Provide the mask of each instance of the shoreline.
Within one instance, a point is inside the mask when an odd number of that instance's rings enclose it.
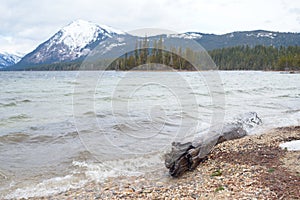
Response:
[[[289,127],[276,128],[259,135],[250,135],[243,138],[222,143],[214,147],[207,160],[202,163],[194,170],[185,174],[178,178],[172,178],[166,174],[167,170],[164,172],[158,172],[158,176],[151,174],[140,176],[110,178],[102,183],[91,182],[79,189],[73,189],[57,194],[51,196],[27,198],[32,200],[41,199],[174,199],[251,199],[255,198],[262,199],[300,199],[300,193],[299,189],[300,181],[300,151],[288,151],[279,147],[280,143],[300,139],[300,126],[293,126]],[[152,177],[163,177],[159,180]]]
[[[169,70],[1,70],[0,68],[0,72],[82,72],[80,71],[89,72],[99,72],[103,71],[108,72],[198,72],[215,71],[264,71],[262,70],[220,70],[216,69],[212,70],[175,70],[177,69]],[[279,71],[273,71],[276,72],[281,72]],[[265,71],[268,72],[270,71]]]

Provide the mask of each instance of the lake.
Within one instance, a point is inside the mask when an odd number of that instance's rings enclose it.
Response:
[[[168,72],[121,72],[73,71],[71,72],[0,72],[0,85],[1,89],[0,108],[0,198],[26,197],[52,194],[72,188],[80,187],[89,181],[103,181],[109,177],[124,175],[136,175],[161,171],[161,176],[166,176],[167,171],[164,166],[163,154],[169,150],[173,141],[191,141],[195,135],[209,133],[211,126],[229,123],[241,114],[251,111],[257,112],[264,124],[248,134],[256,134],[275,127],[296,125],[300,125],[300,74],[282,74],[278,72],[243,71]]]

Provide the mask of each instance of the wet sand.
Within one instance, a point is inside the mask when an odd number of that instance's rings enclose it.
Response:
[[[288,151],[279,147],[279,144],[288,141],[300,139],[300,126],[293,127],[277,128],[269,131],[261,135],[254,135],[245,137],[241,139],[225,142],[216,146],[208,157],[208,159],[199,165],[194,171],[188,172],[179,178],[171,178],[166,173],[167,171],[136,177],[124,177],[112,178],[103,183],[98,183],[92,182],[81,188],[67,191],[56,195],[45,197],[37,197],[29,199],[137,199],[300,199],[300,193],[299,189],[300,181],[300,151]]]

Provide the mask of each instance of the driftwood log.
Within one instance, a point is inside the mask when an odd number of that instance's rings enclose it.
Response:
[[[243,137],[247,135],[249,130],[262,123],[262,120],[258,117],[256,112],[250,112],[245,114],[236,120],[236,122],[227,124],[224,127],[221,133],[218,134],[214,133],[209,133],[204,136],[196,138],[193,142],[182,143],[178,142],[172,142],[172,151],[165,155],[165,165],[169,170],[169,174],[174,177],[178,177],[187,171],[190,171],[194,169],[202,162],[206,160],[207,156],[211,151],[214,146],[220,143],[230,140],[238,139]]]

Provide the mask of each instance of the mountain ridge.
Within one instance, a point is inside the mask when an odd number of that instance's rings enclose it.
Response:
[[[11,69],[21,69],[28,66],[53,64],[63,62],[71,62],[84,59],[93,48],[101,44],[103,48],[115,48],[125,43],[120,42],[110,44],[108,38],[118,38],[114,41],[123,41],[130,37],[130,40],[138,40],[139,37],[128,34],[124,32],[105,25],[100,25],[87,21],[78,19],[72,22],[62,28],[46,41],[42,43],[34,50],[26,55],[16,64],[11,67]],[[279,47],[282,46],[300,46],[300,33],[296,33],[286,32],[288,33],[260,30],[256,30],[252,31],[239,31],[223,34],[210,34],[198,32],[190,32],[175,34],[152,36],[153,39],[158,39],[161,37],[175,37],[194,40],[200,44],[207,50],[211,50],[230,47],[247,45],[251,47],[258,45]]]
[[[276,47],[285,46],[291,46],[300,45],[300,33],[284,32],[277,32],[262,30],[255,30],[251,31],[237,31],[221,35],[209,34],[203,34],[201,38],[195,40],[201,44],[206,50],[210,50],[228,47],[243,46],[247,45],[253,47],[257,45],[272,46]]]
[[[18,65],[22,66],[27,65],[32,65],[53,63],[60,62],[73,61],[85,56],[90,52],[93,47],[101,41],[119,34],[126,34],[121,31],[105,26],[105,29],[94,23],[88,21],[80,20],[75,20],[55,33],[53,36],[46,41],[42,43],[34,50],[22,58]]]
[[[6,68],[15,64],[21,60],[22,56],[23,55],[17,54],[16,54],[5,52],[0,52],[0,69],[5,68]]]

